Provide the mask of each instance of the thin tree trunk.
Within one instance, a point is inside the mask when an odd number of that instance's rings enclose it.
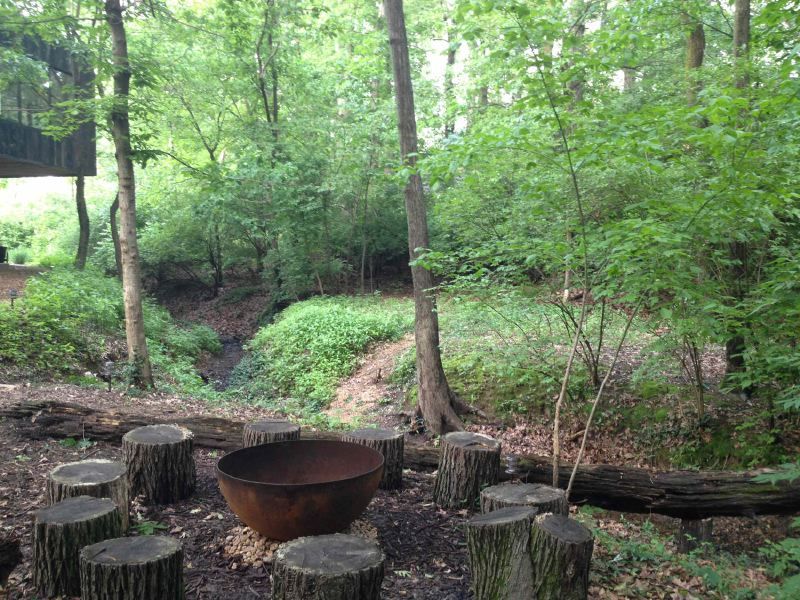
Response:
[[[448,45],[446,66],[444,78],[444,101],[445,103],[444,116],[445,123],[444,128],[444,137],[446,138],[453,134],[455,130],[455,126],[451,110],[451,102],[454,100],[453,95],[454,82],[453,84],[453,74],[455,63],[457,45],[453,43],[450,26],[451,22],[449,17],[445,16],[446,37]]]
[[[88,248],[90,232],[90,225],[85,198],[85,181],[83,175],[78,175],[75,180],[76,192],[76,206],[78,215],[79,227],[79,239],[75,263],[75,267],[80,270],[84,269],[88,253]]]
[[[114,252],[117,277],[122,281],[122,265],[121,252],[117,219],[117,213],[119,209],[119,194],[116,194],[113,202],[110,208],[110,222],[109,220],[111,236],[114,248]]]
[[[433,292],[434,282],[432,273],[424,267],[414,264],[421,250],[427,249],[429,242],[426,211],[420,175],[416,171],[417,136],[414,103],[402,0],[385,0],[384,4],[393,64],[400,144],[403,161],[411,172],[405,187],[405,198],[408,226],[408,236],[415,304],[415,330],[419,409],[428,427],[437,434],[464,428],[453,407],[452,396],[441,362],[438,320]]]
[[[749,78],[746,65],[749,50],[750,32],[750,0],[735,0],[735,12],[733,41],[735,80],[735,87],[743,90],[749,86]],[[730,243],[729,253],[732,264],[731,271],[733,298],[738,302],[744,299],[747,288],[748,266],[750,251],[749,243],[737,240]],[[742,372],[745,368],[745,363],[743,354],[746,348],[744,336],[739,332],[735,332],[726,342],[725,346],[726,354],[726,373]]]
[[[114,141],[119,185],[118,199],[120,210],[120,240],[126,333],[129,361],[133,367],[133,383],[143,387],[153,387],[153,379],[145,335],[142,305],[142,284],[136,228],[135,183],[131,146],[128,101],[131,73],[128,57],[127,42],[120,0],[106,0],[105,11],[112,35],[114,74],[114,104],[111,116],[111,128]]]

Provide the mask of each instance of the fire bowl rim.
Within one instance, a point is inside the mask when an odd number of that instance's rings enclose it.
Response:
[[[287,488],[315,486],[340,483],[371,475],[384,467],[385,459],[382,453],[365,445],[338,440],[308,439],[288,440],[240,448],[227,453],[218,459],[215,468],[218,480],[220,474],[229,479],[246,484],[269,487]],[[309,444],[313,445],[326,444],[346,445],[358,447],[359,451],[364,451],[378,456],[380,460],[376,467],[347,477],[335,479],[327,479],[319,481],[296,483],[267,482],[237,477],[220,467],[221,463],[227,458],[235,454],[248,451],[265,446],[291,445],[292,444]]]

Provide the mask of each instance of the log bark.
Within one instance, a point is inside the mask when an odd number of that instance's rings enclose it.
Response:
[[[81,496],[89,496],[97,498],[111,498],[120,510],[122,520],[123,532],[127,531],[129,524],[129,503],[127,473],[125,465],[120,462],[101,459],[97,459],[63,464],[50,472],[47,482],[47,504],[51,505],[70,497]]]
[[[533,597],[533,574],[530,556],[530,544],[531,526],[537,510],[522,506],[513,506],[473,517],[466,525],[466,538],[469,555],[469,562],[472,579],[472,589],[476,600],[515,600]]]
[[[453,432],[441,438],[442,451],[434,486],[434,501],[442,508],[473,508],[478,498],[482,487],[495,484],[499,481],[501,444],[488,436],[465,432]]]
[[[392,430],[368,428],[353,431],[343,434],[342,441],[356,443],[378,450],[384,457],[384,470],[379,488],[386,490],[396,490],[402,488],[402,480],[404,460],[404,434]]]
[[[135,537],[111,539],[85,547],[80,554],[81,586],[81,600],[180,600],[184,599],[183,568],[183,552],[179,542],[167,536],[140,536]]]
[[[280,441],[297,440],[300,436],[300,426],[293,424],[288,421],[257,421],[259,422],[248,423],[243,427],[242,442],[242,446],[247,447]]]
[[[569,512],[569,506],[564,491],[544,485],[538,484],[512,483],[506,483],[488,487],[482,490],[480,494],[481,513],[489,513],[505,507],[529,507],[535,509],[537,514],[552,513],[566,516]]]
[[[341,534],[328,535],[299,538],[281,545],[274,554],[272,600],[375,600],[379,599],[384,570],[384,555],[375,543],[357,536]]]
[[[160,424],[137,428],[125,434],[122,441],[122,451],[127,468],[129,489],[132,497],[142,494],[144,504],[168,504],[187,498],[194,492],[196,478],[196,470],[193,455],[193,437],[190,430],[174,425]]]
[[[711,542],[713,533],[713,519],[709,518],[707,519],[681,519],[678,532],[676,536],[676,544],[678,552],[684,554],[691,552],[699,547],[704,543]]]
[[[533,597],[539,600],[585,600],[588,596],[590,562],[593,549],[593,537],[590,531],[579,523],[565,516],[548,514],[536,516],[531,532],[531,544],[530,553],[534,576]]]
[[[800,480],[774,484],[758,483],[753,480],[757,475],[774,473],[774,469],[760,469],[747,471],[654,471],[641,468],[604,464],[588,464],[579,467],[571,494],[573,502],[621,512],[654,513],[680,518],[696,519],[717,516],[796,515],[800,501]],[[76,404],[50,400],[9,404],[0,403],[0,416],[8,420],[20,434],[33,439],[61,438],[84,435],[94,440],[118,443],[126,432],[134,428],[159,421],[122,411],[103,411]],[[165,418],[193,431],[195,445],[211,449],[232,450],[240,448],[243,423],[215,417],[188,417],[166,413]],[[440,456],[439,449],[414,443],[412,435],[405,443],[404,456],[405,467],[417,471],[430,471],[437,468]],[[552,479],[552,468],[549,458],[535,455],[520,456],[518,471],[514,478],[527,482],[549,484]],[[340,439],[340,433],[303,431],[302,438]],[[559,479],[565,485],[572,471],[572,464],[562,463],[559,468]],[[507,480],[511,477],[501,470],[499,479]]]
[[[67,499],[37,512],[35,516],[33,539],[33,582],[40,594],[45,597],[61,596],[75,596],[80,594],[79,552],[84,547],[109,538],[122,535],[122,519],[119,509],[111,499],[80,496]]]

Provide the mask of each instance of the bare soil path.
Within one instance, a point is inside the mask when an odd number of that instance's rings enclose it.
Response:
[[[376,345],[363,357],[359,366],[354,373],[339,384],[335,398],[324,412],[330,417],[340,420],[346,424],[363,426],[374,425],[391,428],[398,426],[402,421],[403,392],[389,382],[389,377],[392,373],[399,357],[414,344],[413,334],[407,334],[399,340],[380,343]]]

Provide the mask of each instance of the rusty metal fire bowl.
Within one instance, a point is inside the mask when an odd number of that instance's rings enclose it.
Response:
[[[222,457],[217,464],[217,476],[221,491],[231,509],[246,525],[265,536],[278,541],[284,541],[303,536],[327,534],[343,530],[365,510],[378,487],[382,476],[384,459],[380,452],[359,444],[329,440],[296,440],[266,444],[236,450]]]

